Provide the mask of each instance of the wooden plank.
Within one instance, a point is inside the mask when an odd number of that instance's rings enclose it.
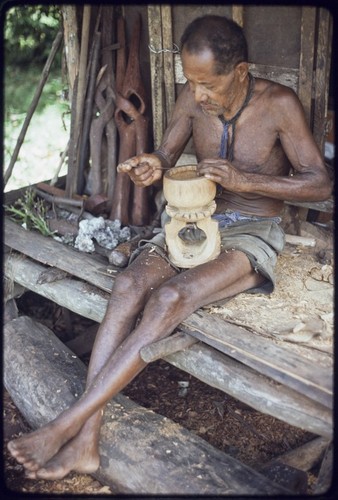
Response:
[[[150,58],[151,83],[152,93],[153,134],[154,138],[154,149],[158,148],[162,139],[164,130],[164,104],[163,81],[163,54],[161,51],[163,47],[161,20],[161,5],[148,5],[148,24],[149,36]]]
[[[232,5],[232,18],[239,26],[243,27],[244,25],[244,9],[243,5]]]
[[[173,54],[172,49],[173,45],[172,26],[172,18],[171,5],[161,5],[161,12],[162,32],[163,46],[166,50],[163,54],[163,73],[165,97],[165,119],[164,128],[166,128],[171,116],[175,103],[175,92],[174,69]]]
[[[165,361],[190,374],[203,382],[224,392],[262,413],[270,415],[291,425],[330,439],[333,432],[332,411],[289,388],[274,381],[228,356],[200,342],[186,350],[164,357]]]
[[[100,447],[101,465],[94,477],[111,488],[114,493],[206,495],[235,494],[269,495],[286,493],[288,491],[271,482],[263,476],[212,446],[204,440],[168,419],[137,405],[127,398],[119,394],[110,401],[105,411],[103,424],[100,435]],[[82,362],[46,327],[26,317],[21,317],[7,324],[5,328],[4,373],[5,386],[16,405],[32,427],[39,427],[53,419],[63,410],[75,402],[83,391],[86,369]]]
[[[233,324],[226,324],[221,318],[198,311],[182,322],[183,331],[214,347],[277,381],[282,383],[302,394],[332,409],[333,400],[333,375],[332,370],[325,367],[321,369],[314,370],[311,362],[289,351],[286,356],[286,350],[273,343],[271,339],[261,337],[243,328]]]
[[[45,237],[36,232],[26,230],[6,217],[5,219],[5,244],[14,249],[44,264],[56,267],[90,283],[105,291],[111,291],[112,285],[112,279],[107,276],[102,275],[102,270],[103,262],[94,259],[91,255],[80,252],[53,239]]]
[[[255,77],[268,79],[287,86],[291,88],[297,93],[298,87],[298,82],[299,74],[298,69],[292,68],[286,68],[282,67],[265,65],[259,64],[249,63],[249,69]],[[174,54],[175,76],[175,83],[182,84],[186,83],[186,78],[184,77],[182,64],[180,54]]]
[[[225,392],[251,406],[257,410],[313,433],[327,437],[332,436],[332,412],[323,406],[268,378],[216,350],[199,343],[198,345],[165,357],[166,361],[198,378],[204,382]],[[100,323],[104,316],[107,307],[108,297],[104,298],[93,289],[89,290],[82,282],[68,278],[56,282],[39,285],[36,282],[44,267],[38,263],[13,252],[6,256],[4,264],[5,275],[20,284],[66,308]],[[319,366],[315,360],[314,365]]]
[[[318,31],[318,36],[316,60],[314,99],[314,113],[313,134],[319,148],[324,153],[328,99],[329,87],[329,77],[331,61],[332,27],[332,20],[330,11],[324,8],[319,8]]]
[[[301,45],[299,69],[298,95],[303,105],[305,113],[309,126],[312,127],[311,119],[312,103],[312,90],[314,70],[315,32],[316,8],[310,7],[302,6],[301,31]]]

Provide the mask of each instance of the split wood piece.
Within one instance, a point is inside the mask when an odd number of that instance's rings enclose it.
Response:
[[[165,361],[194,376],[205,383],[222,391],[263,413],[270,415],[289,424],[320,436],[332,438],[332,411],[283,385],[279,384],[216,350],[201,342],[187,349],[165,357]],[[41,264],[13,252],[6,255],[4,266],[4,272],[7,277],[23,286],[76,313],[100,323],[105,315],[109,296],[103,297],[101,293],[78,280],[67,278],[53,283],[37,284],[37,280],[44,268]],[[316,352],[316,359],[323,357],[322,353]],[[312,364],[318,366],[317,360]],[[82,255],[77,255],[80,260]]]
[[[184,331],[242,362],[277,381],[284,384],[319,403],[331,408],[333,404],[333,374],[331,369],[324,368],[313,371],[313,365],[307,360],[289,351],[285,357],[285,350],[272,342],[268,343],[264,338],[249,332],[245,329],[234,324],[225,326],[224,321],[216,316],[199,312],[192,315],[182,323]]]
[[[111,488],[114,493],[221,495],[268,495],[285,494],[289,491],[276,485],[255,471],[210,445],[204,440],[166,418],[137,405],[127,398],[119,394],[110,401],[106,408],[100,438],[101,467],[93,476]],[[4,374],[4,384],[14,403],[32,427],[37,428],[54,419],[57,415],[75,402],[83,392],[86,369],[82,362],[45,326],[23,316],[5,325]]]
[[[42,72],[42,74],[26,116],[23,124],[13,153],[8,167],[5,173],[4,178],[4,186],[6,185],[11,175],[22,145],[29,125],[32,117],[37,106],[45,84],[48,78],[50,71],[51,66],[57,52],[61,44],[63,36],[62,32],[58,32],[52,46],[52,48]]]
[[[140,352],[141,358],[147,363],[149,363],[174,353],[185,349],[190,347],[198,341],[194,338],[182,332],[177,332],[169,337],[159,341],[153,343],[147,346],[142,348]]]

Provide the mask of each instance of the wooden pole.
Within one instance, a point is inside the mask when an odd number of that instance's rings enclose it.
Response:
[[[75,81],[78,74],[79,64],[79,51],[78,28],[76,9],[76,5],[62,5],[61,8],[63,19],[64,43],[68,77],[69,89],[69,100],[72,101]]]
[[[84,103],[85,102],[86,86],[87,81],[86,76],[88,55],[89,37],[89,28],[90,22],[91,6],[86,4],[83,9],[82,31],[78,80],[76,100],[76,107],[74,131],[74,145],[75,149],[74,162],[69,168],[67,178],[66,188],[67,196],[69,197],[78,192],[78,157],[80,133],[82,122]]]
[[[6,185],[11,175],[21,147],[23,143],[26,133],[32,117],[37,106],[45,84],[48,78],[50,71],[51,66],[57,52],[60,46],[63,37],[62,32],[58,32],[58,33],[53,43],[52,48],[42,72],[40,80],[32,101],[27,113],[12,156],[4,177],[4,185]]]

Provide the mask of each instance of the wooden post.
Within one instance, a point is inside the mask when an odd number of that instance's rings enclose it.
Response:
[[[298,94],[303,106],[309,126],[312,127],[312,91],[314,72],[313,74],[315,43],[315,32],[316,10],[314,7],[310,7],[302,6],[301,29],[301,43],[299,69]]]
[[[77,87],[76,98],[74,132],[73,140],[74,154],[74,162],[68,165],[68,171],[66,187],[66,193],[68,197],[72,197],[73,194],[79,191],[78,186],[79,146],[80,134],[82,123],[87,82],[86,76],[88,55],[89,35],[89,31],[91,6],[86,4],[83,9],[82,31],[81,38],[80,58]]]
[[[165,119],[164,128],[166,128],[175,105],[175,81],[174,64],[173,53],[171,50],[173,46],[172,25],[171,5],[162,5],[161,8],[162,36],[163,44],[163,48],[169,49],[163,53],[164,88],[165,94]]]
[[[158,148],[161,142],[164,131],[164,106],[163,79],[163,53],[159,51],[163,48],[163,44],[161,24],[161,5],[148,5],[148,17],[149,35],[150,57],[151,78],[152,96],[153,127],[154,145],[154,149]]]
[[[313,133],[318,146],[322,152],[324,152],[327,111],[328,97],[328,85],[331,56],[332,30],[332,21],[330,11],[320,7],[318,15],[318,45],[316,62],[315,75],[314,104],[314,116]]]
[[[78,26],[76,12],[76,5],[62,5],[61,9],[63,20],[64,40],[64,44],[67,67],[69,86],[69,100],[72,101],[75,80],[78,74],[79,62],[79,51]]]

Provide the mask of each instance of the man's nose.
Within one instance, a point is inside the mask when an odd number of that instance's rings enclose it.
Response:
[[[202,86],[196,85],[194,92],[195,101],[198,103],[206,102],[208,98],[207,94],[205,90]]]

